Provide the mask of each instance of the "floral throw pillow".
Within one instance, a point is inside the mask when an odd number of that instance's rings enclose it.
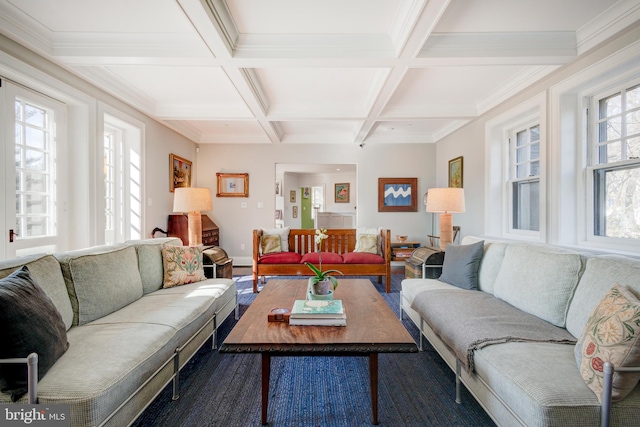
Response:
[[[590,316],[583,332],[575,347],[575,355],[580,373],[586,383],[594,392],[600,401],[602,400],[604,362],[610,361],[615,367],[636,366],[640,365],[640,301],[630,292],[616,283],[607,293],[593,311]],[[631,372],[615,372],[613,379],[612,402],[621,401],[633,390],[640,379],[640,374]]]
[[[354,251],[357,252],[361,252],[377,254],[378,252],[378,240],[376,234],[363,234],[358,236],[357,247]]]
[[[163,288],[167,288],[180,285],[202,281],[206,279],[204,273],[202,249],[197,247],[177,246],[164,245],[163,250],[164,278]]]
[[[263,235],[261,238],[261,246],[262,254],[265,254],[281,252],[281,236],[277,235]]]

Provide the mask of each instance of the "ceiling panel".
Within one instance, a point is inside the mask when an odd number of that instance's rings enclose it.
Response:
[[[269,0],[113,0],[108,2],[93,0],[0,0],[0,32],[160,121],[198,143],[324,143],[355,144],[411,142],[432,144],[482,113],[576,59],[591,47],[614,37],[638,21],[637,2],[606,0]]]

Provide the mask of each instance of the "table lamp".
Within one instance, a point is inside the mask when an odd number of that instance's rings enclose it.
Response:
[[[464,190],[461,188],[432,188],[428,190],[426,212],[436,213],[440,213],[439,219],[440,225],[440,248],[444,251],[447,245],[453,241],[452,213],[460,213],[465,212]]]
[[[175,189],[173,211],[176,212],[188,212],[188,224],[189,246],[197,246],[202,244],[202,230],[201,211],[205,211],[212,210],[212,202],[210,188],[183,187]]]

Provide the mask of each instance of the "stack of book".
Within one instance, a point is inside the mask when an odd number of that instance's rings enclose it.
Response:
[[[344,311],[343,305],[341,300],[296,300],[291,311],[289,322],[290,325],[306,325],[329,326],[346,326],[346,315]]]

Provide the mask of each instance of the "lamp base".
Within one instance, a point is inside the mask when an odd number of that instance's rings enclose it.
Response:
[[[439,218],[440,222],[440,247],[442,251],[445,251],[447,245],[453,242],[452,214],[446,213],[442,213]]]
[[[200,212],[188,212],[188,226],[189,245],[190,247],[202,245],[202,225],[201,216]]]

